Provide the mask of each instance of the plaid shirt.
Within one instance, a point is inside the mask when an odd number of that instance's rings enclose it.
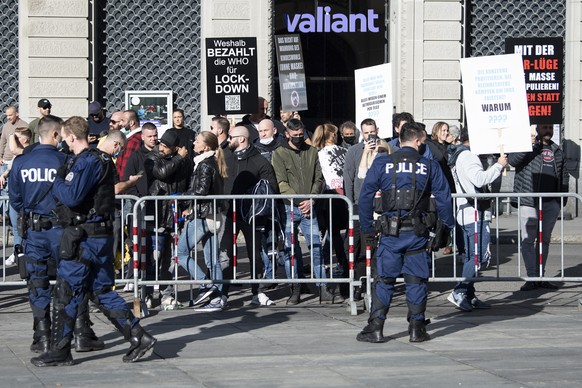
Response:
[[[117,157],[116,162],[116,168],[120,177],[123,178],[124,176],[124,171],[128,160],[131,154],[137,150],[141,146],[142,140],[142,136],[141,132],[138,132],[128,138],[126,146],[123,152]]]

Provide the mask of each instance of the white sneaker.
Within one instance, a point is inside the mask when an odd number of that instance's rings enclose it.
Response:
[[[191,306],[196,306],[201,304],[215,292],[217,291],[217,287],[214,285],[208,285],[210,286],[205,286],[201,287],[197,296],[191,302]]]
[[[9,257],[5,262],[6,266],[10,266],[15,264],[16,258],[14,254],[11,254]]]
[[[218,297],[217,297],[213,299],[207,304],[199,308],[195,309],[194,310],[194,311],[203,312],[213,312],[222,311],[226,305],[226,303],[227,299],[226,296]]]
[[[265,306],[273,306],[276,304],[264,293],[260,293],[258,294],[253,296],[251,303],[252,305]]]
[[[448,296],[447,300],[456,306],[461,310],[467,312],[471,312],[473,308],[471,304],[467,299],[465,293],[452,291],[450,295]]]
[[[123,292],[133,292],[134,290],[134,283],[130,282],[131,283],[126,283],[125,287],[123,288]]]

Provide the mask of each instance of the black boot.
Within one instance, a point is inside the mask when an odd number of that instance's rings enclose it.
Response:
[[[296,284],[291,286],[291,295],[287,301],[286,303],[289,305],[296,305],[300,303],[301,286],[300,284]]]
[[[49,351],[44,353],[37,357],[31,359],[31,363],[37,367],[56,366],[65,366],[72,365],[74,363],[71,352],[71,346],[72,332],[70,335],[64,336],[65,323],[68,322],[73,323],[71,319],[68,318],[65,312],[65,305],[58,300],[59,291],[55,291],[55,300],[53,304],[53,318],[51,336],[51,346]],[[56,289],[60,287],[59,281],[58,279],[55,288]]]
[[[426,321],[411,320],[409,324],[409,329],[410,337],[409,342],[422,342],[430,340],[430,335],[426,331]]]
[[[336,295],[331,291],[328,289],[326,285],[323,285],[319,287],[320,291],[320,303],[324,302],[337,303],[342,303],[345,299],[340,295]]]
[[[30,347],[30,350],[36,353],[44,353],[48,351],[50,347],[51,324],[50,315],[46,318],[34,318],[34,327],[33,342]]]
[[[128,330],[129,326],[128,324],[124,329],[125,333],[125,337],[130,343],[130,347],[125,356],[123,356],[123,362],[134,362],[138,360],[145,355],[145,353],[153,347],[157,341],[157,339],[148,334],[138,323]]]
[[[103,341],[98,338],[95,333],[92,329],[92,322],[90,321],[88,312],[78,316],[75,322],[74,334],[75,338],[75,352],[85,352],[104,349],[105,345]]]
[[[389,337],[384,337],[383,332],[384,320],[377,318],[373,318],[368,324],[357,336],[356,339],[361,342],[380,343],[384,343],[389,341]]]

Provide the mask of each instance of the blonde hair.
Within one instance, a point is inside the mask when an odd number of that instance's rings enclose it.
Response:
[[[338,128],[335,125],[328,123],[322,124],[316,127],[313,137],[312,142],[315,147],[319,150],[325,147],[326,143],[338,132]]]
[[[198,134],[201,138],[204,144],[212,150],[216,152],[214,156],[217,163],[219,175],[223,178],[227,178],[228,176],[227,167],[225,159],[223,150],[219,145],[217,136],[213,133],[209,131],[203,131]]]
[[[440,132],[445,125],[448,127],[449,126],[448,123],[442,121],[438,121],[433,125],[431,133],[431,139],[437,141],[438,141],[438,137]]]

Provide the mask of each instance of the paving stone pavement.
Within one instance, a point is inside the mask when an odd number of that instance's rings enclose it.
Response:
[[[582,376],[580,361],[582,357],[582,286],[575,282],[555,282],[561,287],[558,291],[538,290],[530,292],[519,291],[522,281],[488,281],[477,284],[478,296],[493,305],[492,309],[465,313],[458,310],[446,300],[454,283],[431,282],[427,313],[432,322],[427,328],[433,340],[422,343],[408,343],[404,288],[399,285],[384,329],[391,340],[383,344],[358,343],[354,337],[366,323],[367,315],[359,304],[359,315],[351,316],[344,305],[319,305],[316,296],[305,294],[305,300],[297,306],[286,306],[287,289],[282,286],[268,292],[277,305],[270,307],[253,307],[249,287],[232,287],[228,308],[221,312],[200,313],[188,308],[171,311],[152,310],[150,315],[142,320],[143,327],[159,339],[153,352],[137,363],[125,364],[120,360],[129,346],[101,313],[92,314],[94,329],[106,343],[106,349],[97,352],[74,354],[76,365],[68,367],[38,368],[28,362],[34,355],[29,350],[32,334],[32,318],[23,286],[0,286],[0,387],[314,387],[558,387],[579,387]],[[570,275],[580,276],[580,246],[573,237],[582,230],[578,221],[565,221],[565,229],[574,242],[564,245],[565,267]],[[502,245],[503,260],[499,264],[502,269],[511,268],[519,261],[515,244]],[[16,278],[16,268],[3,268],[3,281]],[[557,263],[560,244],[552,244],[550,260]],[[181,301],[188,301],[187,289],[178,295]],[[451,258],[438,255],[437,260],[452,262]],[[559,276],[558,270],[553,267],[549,276]],[[483,273],[492,275],[497,270],[493,268]],[[509,215],[503,222],[514,222]],[[130,294],[123,294],[130,303]]]

